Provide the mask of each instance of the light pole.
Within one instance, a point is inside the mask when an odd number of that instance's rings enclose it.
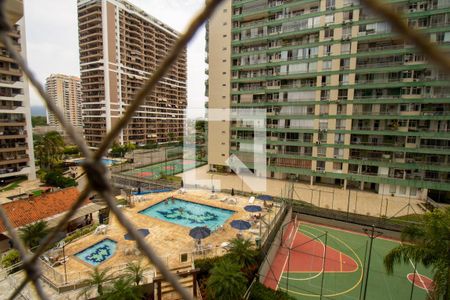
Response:
[[[211,174],[211,182],[212,192],[214,192],[213,178],[215,174]]]
[[[66,263],[65,248],[66,244],[64,240],[62,240],[61,243],[63,255],[64,272],[65,283],[67,283],[67,276]]]
[[[382,235],[382,232],[378,231],[375,231],[375,225],[372,225],[371,229],[365,228],[363,228],[363,231],[367,234],[370,239],[369,250],[367,265],[367,269],[366,272],[364,289],[363,298],[361,298],[365,300],[366,298],[367,289],[369,276],[371,260],[371,256],[373,243],[373,240]]]

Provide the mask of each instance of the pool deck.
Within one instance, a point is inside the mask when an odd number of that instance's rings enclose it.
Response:
[[[212,232],[210,236],[202,240],[202,245],[210,245],[214,250],[214,255],[221,255],[225,253],[224,249],[220,248],[221,243],[234,239],[239,231],[229,225],[232,220],[240,219],[248,220],[251,213],[245,211],[243,207],[249,204],[247,198],[233,196],[237,201],[237,205],[220,202],[223,197],[230,197],[230,195],[218,193],[216,199],[209,199],[210,192],[202,190],[189,190],[184,194],[170,192],[141,196],[141,201],[136,203],[131,207],[123,207],[122,211],[136,227],[149,229],[150,233],[145,239],[170,268],[175,268],[191,263],[191,254],[187,263],[180,262],[180,253],[194,253],[195,241],[189,235],[190,228],[147,216],[138,212],[165,199],[172,196],[179,199],[236,211],[224,224],[224,230]],[[95,269],[92,265],[85,263],[73,255],[106,238],[117,242],[117,249],[113,256],[98,266],[100,269],[108,267],[119,269],[129,262],[141,260],[145,257],[138,253],[131,254],[125,253],[129,249],[137,249],[136,242],[123,239],[126,231],[119,223],[116,217],[111,214],[107,233],[97,235],[93,233],[83,237],[65,246],[65,254],[69,259],[66,264],[69,282],[77,281],[86,276],[86,272]],[[261,213],[265,221],[271,220],[278,211],[278,206],[269,212],[264,209]],[[249,231],[242,231],[244,238],[254,239],[258,235]],[[54,268],[59,274],[65,274],[63,265]],[[256,199],[253,204],[263,206],[263,202]],[[259,225],[251,227],[259,230]]]

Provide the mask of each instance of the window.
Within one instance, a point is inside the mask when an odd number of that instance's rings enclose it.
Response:
[[[347,42],[348,43],[342,43],[341,46],[341,54],[347,54],[351,52],[351,43]]]
[[[324,37],[325,39],[329,39],[333,38],[334,34],[334,29],[330,28],[326,28],[324,31]]]
[[[412,136],[411,136],[407,138],[407,143],[415,144],[416,142],[416,137]]]
[[[340,62],[340,69],[349,69],[350,65],[350,58],[343,58],[345,59],[341,59]]]
[[[396,193],[396,186],[394,185],[389,185],[389,193],[394,194]]]
[[[335,0],[326,0],[326,10],[334,10],[335,8]]]
[[[417,194],[417,188],[413,187],[410,187],[410,196],[416,196]]]
[[[332,60],[324,60],[322,66],[322,70],[331,70],[332,66]]]
[[[353,18],[353,11],[346,11],[344,12],[343,13],[343,20],[346,21],[351,21]]]
[[[330,55],[331,53],[331,45],[324,45],[323,51],[323,55],[326,56]]]
[[[325,15],[325,24],[333,23],[334,21],[334,14],[329,14]]]
[[[321,94],[320,100],[327,101],[325,100],[329,100],[330,96],[330,90],[323,90],[322,89]]]
[[[345,85],[349,84],[349,75],[347,74],[340,74],[339,77],[339,84],[341,85]]]
[[[348,90],[346,89],[341,89],[339,90],[338,91],[338,100],[347,100],[348,98]]]
[[[406,193],[406,186],[400,186],[399,191],[399,192],[401,195],[405,195]]]

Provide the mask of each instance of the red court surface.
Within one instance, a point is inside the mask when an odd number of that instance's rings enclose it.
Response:
[[[175,169],[174,166],[165,166],[164,169],[167,170],[174,170]]]
[[[331,247],[327,246],[326,251],[325,267],[323,269],[325,245],[318,239],[314,240],[302,233],[297,231],[297,227],[290,224],[285,232],[283,240],[290,245],[284,245],[279,248],[271,267],[272,270],[268,272],[264,283],[268,288],[276,289],[279,280],[283,272],[287,271],[289,266],[289,272],[304,273],[319,273],[325,270],[325,272],[354,272],[358,270],[358,265],[352,258],[341,252]],[[289,252],[288,246],[291,250]]]
[[[433,290],[433,280],[429,278],[426,276],[416,273],[414,277],[414,273],[409,273],[407,276],[408,279],[411,283],[414,279],[414,285],[422,289],[429,291]]]
[[[192,160],[183,160],[182,164],[185,165],[192,165],[196,163],[196,161]]]

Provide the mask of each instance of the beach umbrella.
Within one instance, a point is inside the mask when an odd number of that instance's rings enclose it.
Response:
[[[250,228],[251,228],[251,224],[249,222],[242,220],[233,220],[231,223],[231,227],[232,227],[239,230],[246,230]]]
[[[273,200],[273,197],[269,195],[260,195],[256,198],[258,199],[266,201],[270,201]]]
[[[248,212],[258,212],[262,211],[262,208],[260,206],[256,205],[248,205],[243,208]]]
[[[150,233],[148,229],[138,229],[138,234],[140,234],[143,238],[147,236]],[[127,240],[134,240],[134,238],[128,233],[124,235],[124,239]]]
[[[199,240],[207,237],[211,234],[211,230],[207,227],[205,226],[201,226],[203,227],[197,226],[199,227],[195,227],[190,230],[189,235],[193,238]]]

